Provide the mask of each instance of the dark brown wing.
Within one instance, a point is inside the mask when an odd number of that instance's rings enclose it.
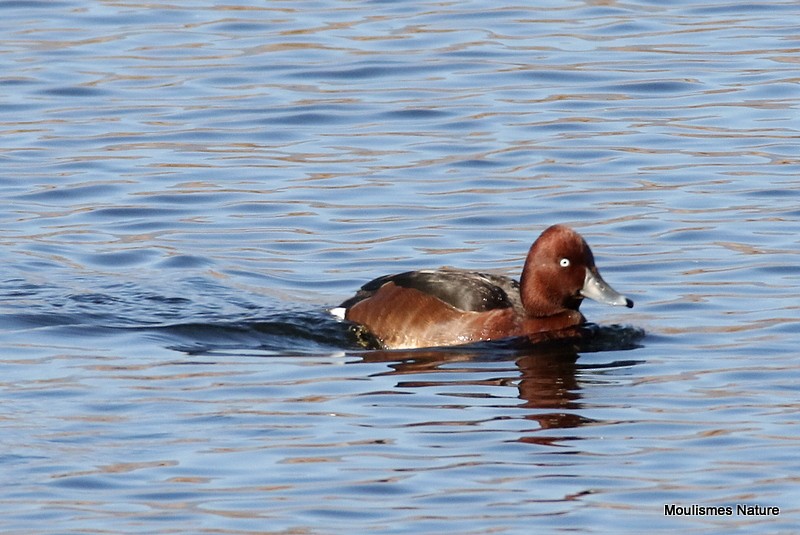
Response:
[[[343,302],[340,306],[347,309],[359,302],[370,297],[385,284],[392,282],[397,286],[405,288],[412,288],[433,296],[458,309],[466,311],[482,312],[500,308],[521,308],[518,282],[510,278],[496,275],[452,269],[412,271],[377,278],[367,283],[351,298]]]

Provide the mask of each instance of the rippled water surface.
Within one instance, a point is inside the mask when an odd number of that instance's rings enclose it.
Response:
[[[475,2],[72,2],[0,2],[0,233],[0,475],[0,531],[13,533],[646,533],[794,533],[800,525],[800,372],[798,368],[800,265],[800,77],[799,4],[787,2],[540,2],[534,5]],[[359,350],[347,328],[326,314],[365,281],[388,272],[447,265],[518,275],[527,248],[543,228],[557,222],[573,225],[589,240],[605,279],[637,302],[633,311],[585,303],[583,312],[600,326],[597,344],[520,350],[501,346],[397,352]],[[780,515],[664,515],[666,506],[779,506]]]

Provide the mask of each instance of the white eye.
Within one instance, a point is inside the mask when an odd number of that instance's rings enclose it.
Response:
[[[567,258],[562,258],[559,263],[561,267],[567,268],[566,267],[570,266],[570,260]]]

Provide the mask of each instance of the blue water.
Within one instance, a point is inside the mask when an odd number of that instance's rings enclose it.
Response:
[[[798,302],[800,290],[800,94],[796,2],[542,2],[534,5],[475,2],[197,2],[0,2],[0,288],[0,531],[12,533],[644,533],[794,533],[800,525]],[[325,313],[374,276],[410,269],[446,265],[517,275],[531,241],[553,222],[570,224],[586,236],[606,281],[637,302],[633,311],[585,303],[583,312],[604,334],[596,345],[522,350],[499,346],[408,352],[363,351],[346,328]],[[734,506],[738,503],[780,507],[779,516],[664,515],[664,505]]]

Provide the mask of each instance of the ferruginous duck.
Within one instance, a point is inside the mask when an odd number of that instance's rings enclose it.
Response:
[[[519,283],[511,278],[492,274],[448,268],[414,271],[380,277],[365,284],[355,295],[331,311],[334,315],[362,326],[386,349],[399,349],[457,345],[513,337],[528,336],[534,339],[550,333],[582,325],[587,321],[579,310],[582,300],[588,298],[609,305],[633,307],[633,302],[610,287],[600,275],[589,246],[579,234],[567,226],[555,225],[546,229],[532,245],[525,261]]]

